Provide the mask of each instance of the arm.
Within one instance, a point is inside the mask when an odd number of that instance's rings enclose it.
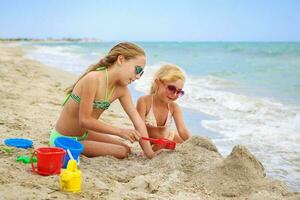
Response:
[[[187,128],[184,122],[181,110],[179,106],[175,103],[173,104],[174,106],[174,111],[173,116],[175,120],[176,127],[179,135],[184,141],[190,138],[191,137],[191,133],[190,132]]]
[[[140,116],[145,123],[146,114],[147,110],[146,111],[147,107],[146,104],[145,99],[144,97],[140,97],[137,102],[137,110]]]
[[[92,75],[88,75],[81,81],[84,81],[81,86],[81,100],[79,106],[79,123],[81,127],[86,129],[93,130],[93,131],[106,133],[122,137],[122,129],[109,125],[106,123],[102,121],[100,121],[92,117],[93,107],[93,103],[96,93],[96,88],[98,88],[98,81],[96,76],[91,74]],[[124,138],[127,139],[129,138]]]
[[[125,111],[126,112],[133,123],[135,128],[140,132],[143,137],[148,137],[148,133],[145,125],[144,122],[139,114],[135,108],[133,104],[131,96],[129,90],[126,88],[124,95],[121,96],[120,99],[119,98],[121,104]],[[153,152],[151,145],[149,141],[140,140],[139,143],[148,158],[152,158],[156,156],[156,154],[161,153],[159,152]]]

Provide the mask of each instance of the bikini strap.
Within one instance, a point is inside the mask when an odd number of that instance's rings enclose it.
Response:
[[[69,99],[71,98],[78,103],[80,103],[81,100],[80,97],[71,92],[71,93],[68,94],[65,98],[62,104],[60,105],[64,106]]]
[[[167,124],[169,120],[169,122],[170,124],[172,120],[172,116],[173,117],[170,109],[169,102],[168,105],[168,111],[169,109],[166,123]]]
[[[108,74],[107,69],[105,69],[105,73],[106,85],[105,92],[105,96],[104,100],[107,100],[108,86]]]
[[[65,98],[62,104],[60,105],[63,106],[64,106],[69,99],[71,95],[71,93],[69,93]]]
[[[154,116],[153,105],[153,93],[151,96],[151,106],[149,112],[152,112]]]
[[[108,98],[106,99],[108,102],[111,97],[114,91],[115,87],[114,85],[109,95],[108,94]]]
[[[95,69],[95,71],[99,71],[106,70],[108,68],[105,66],[101,67],[99,67]]]
[[[108,93],[108,84],[109,80],[108,71],[106,67],[104,68],[106,77],[106,83],[105,96],[104,100],[107,101],[109,101],[110,98],[113,92],[114,92],[115,87],[114,85],[110,93]],[[99,69],[98,67],[97,69]]]

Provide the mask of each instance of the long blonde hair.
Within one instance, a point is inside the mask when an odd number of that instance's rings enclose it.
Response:
[[[83,77],[90,72],[95,70],[100,67],[109,67],[113,65],[117,60],[118,56],[122,55],[127,60],[129,60],[138,56],[145,56],[145,53],[143,49],[137,45],[129,42],[123,42],[114,46],[105,57],[104,57],[97,63],[88,67],[86,71],[81,75],[75,83],[70,86],[65,90],[67,94],[71,93],[78,82]]]
[[[155,73],[153,82],[151,86],[150,93],[151,94],[152,94],[156,93],[157,87],[156,81],[155,80],[157,79],[168,82],[173,82],[179,80],[180,78],[184,83],[186,79],[184,71],[182,69],[181,70],[179,66],[171,64],[165,64],[161,66],[159,70]]]

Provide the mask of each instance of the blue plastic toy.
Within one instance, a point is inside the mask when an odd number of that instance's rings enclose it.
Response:
[[[54,142],[54,143],[56,147],[60,147],[66,150],[66,151],[69,150],[73,157],[77,162],[79,165],[79,157],[82,152],[83,152],[84,148],[84,146],[79,142],[71,138],[65,137],[58,137]],[[66,154],[66,156],[63,168],[66,168],[69,160],[70,158],[68,154]]]
[[[14,147],[28,149],[26,148],[31,148],[33,146],[33,142],[32,141],[28,139],[18,138],[8,138],[10,139],[5,139],[4,141],[5,145]]]

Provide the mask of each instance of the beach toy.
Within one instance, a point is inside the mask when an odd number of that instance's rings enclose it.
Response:
[[[54,143],[56,147],[60,147],[66,150],[66,151],[69,149],[74,159],[75,160],[76,160],[78,164],[80,163],[79,158],[80,154],[83,152],[84,148],[84,146],[79,142],[71,138],[65,137],[58,137],[54,142]],[[70,157],[67,153],[66,158],[63,167],[64,168],[66,168],[69,160],[70,160]]]
[[[24,162],[22,163],[27,164],[31,163],[30,157],[28,156],[18,156],[16,160],[18,162]],[[37,162],[37,158],[35,157],[33,157],[32,160],[33,163],[36,163]]]
[[[64,149],[55,147],[44,147],[34,150],[34,151],[31,157],[31,161],[36,154],[37,160],[37,167],[35,167],[33,162],[31,163],[33,172],[36,172],[41,175],[47,175],[60,174],[61,168],[62,167],[65,160],[66,155],[66,151]]]
[[[8,139],[5,139],[4,141],[5,145],[14,147],[28,149],[26,148],[31,148],[33,144],[34,143],[30,140],[21,138],[12,138]]]
[[[67,167],[66,169],[62,169],[62,173],[60,175],[60,189],[63,191],[68,192],[72,192],[76,193],[77,192],[81,192],[82,176],[82,172],[77,168],[77,164],[73,157],[71,152],[68,149],[68,154],[71,159],[68,162]]]
[[[163,138],[155,139],[153,138],[141,137],[141,139],[149,141],[153,143],[157,144],[166,149],[170,149],[174,150],[176,147],[176,142]]]

